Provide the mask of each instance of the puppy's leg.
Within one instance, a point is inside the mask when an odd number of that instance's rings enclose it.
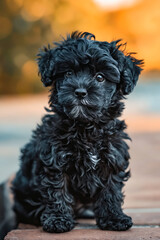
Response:
[[[55,172],[53,177],[45,176],[45,177],[42,181],[43,190],[42,192],[46,207],[41,216],[41,224],[43,225],[43,229],[48,232],[55,232],[59,233],[69,231],[74,228],[75,224],[75,223],[73,219],[73,210],[71,205],[73,202],[73,197],[68,193],[66,185],[66,179],[64,175],[60,172]]]
[[[101,230],[106,230],[123,231],[129,229],[132,225],[132,218],[123,213],[121,207],[123,200],[123,195],[122,195],[120,186],[119,186],[112,182],[112,187],[111,185],[102,190],[99,194],[97,200],[95,204],[95,212],[97,224]]]

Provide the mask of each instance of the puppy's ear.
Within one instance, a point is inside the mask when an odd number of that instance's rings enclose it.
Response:
[[[46,47],[42,50],[37,54],[37,61],[39,69],[39,73],[41,76],[41,80],[43,83],[45,87],[50,86],[52,84],[53,80],[53,75],[55,63],[54,62],[54,50],[49,48],[51,47],[48,44],[48,48]]]
[[[117,44],[121,41],[119,40],[115,41],[110,43],[110,51],[111,55],[118,63],[119,70],[121,75],[120,86],[123,94],[126,95],[127,95],[132,92],[137,82],[139,76],[142,70],[143,62],[143,60],[139,60],[135,58],[132,55],[135,53],[132,53],[125,55],[124,52],[119,50],[122,46],[125,46],[125,44]]]

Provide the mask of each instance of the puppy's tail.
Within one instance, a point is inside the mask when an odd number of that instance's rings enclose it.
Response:
[[[13,196],[10,189],[11,185],[12,177],[5,182],[1,184],[0,185],[0,240],[3,240],[7,233],[13,229],[15,229],[17,226],[16,216],[12,208],[13,208]]]

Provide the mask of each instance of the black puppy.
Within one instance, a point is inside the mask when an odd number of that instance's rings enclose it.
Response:
[[[20,170],[19,170],[13,183],[13,187],[15,198],[15,210],[19,221],[27,223],[38,224],[42,225],[44,230],[50,232],[63,232],[68,231],[74,228],[75,224],[76,213],[80,207],[88,207],[93,209],[98,226],[102,229],[115,230],[128,230],[132,225],[132,221],[130,217],[124,214],[122,210],[123,196],[122,189],[130,174],[127,170],[129,157],[128,147],[124,139],[129,139],[128,135],[123,131],[126,127],[125,122],[117,120],[125,106],[122,102],[124,95],[129,94],[133,89],[138,79],[141,70],[142,61],[134,58],[131,54],[125,55],[120,49],[121,45],[119,40],[110,43],[96,41],[94,35],[85,32],[83,33],[75,32],[59,43],[55,43],[55,48],[46,48],[38,54],[38,63],[42,81],[45,86],[51,86],[49,104],[48,114],[43,117],[42,122],[33,133],[31,140],[22,150]]]

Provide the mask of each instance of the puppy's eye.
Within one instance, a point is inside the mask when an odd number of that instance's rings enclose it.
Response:
[[[103,82],[105,79],[103,75],[99,73],[95,75],[96,80],[100,82]]]
[[[72,71],[68,71],[67,73],[66,71],[65,77],[69,77],[72,76],[73,72]]]

